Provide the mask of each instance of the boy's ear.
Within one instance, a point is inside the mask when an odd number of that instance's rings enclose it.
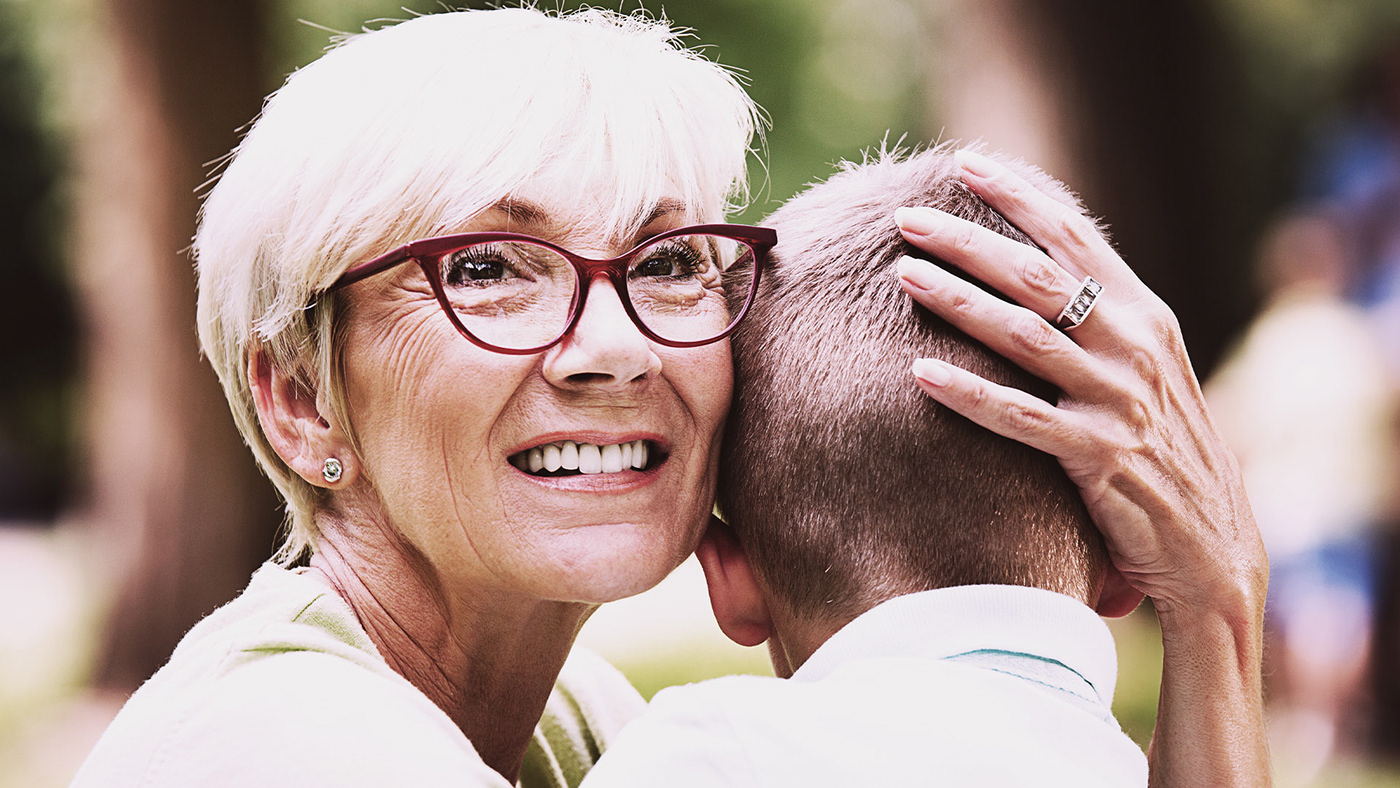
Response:
[[[1131,586],[1110,560],[1106,569],[1104,582],[1095,609],[1100,616],[1117,619],[1134,611],[1146,596]]]
[[[696,550],[696,555],[705,574],[712,606],[717,623],[727,637],[742,646],[756,646],[768,639],[773,632],[772,619],[760,586],[741,547],[727,526],[712,515],[709,525]]]
[[[328,421],[320,411],[316,393],[308,390],[291,375],[271,362],[261,349],[249,353],[247,374],[260,425],[271,446],[292,471],[311,484],[324,488],[342,487],[352,482],[358,471],[357,462],[344,433]],[[327,472],[326,461],[333,458],[339,463],[339,474],[332,481]]]

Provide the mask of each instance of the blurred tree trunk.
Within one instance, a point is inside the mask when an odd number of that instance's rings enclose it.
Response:
[[[196,190],[207,178],[211,163],[233,148],[237,129],[257,113],[261,97],[258,3],[253,0],[109,0],[96,6],[95,34],[78,58],[74,254],[86,331],[89,511],[119,589],[100,648],[95,682],[107,690],[132,691],[167,659],[175,643],[196,620],[230,598],[245,584],[251,570],[270,554],[278,517],[275,500],[237,435],[214,373],[200,358],[194,328],[195,281],[187,253],[198,205]]]
[[[1206,0],[1165,3],[1115,3],[1098,0],[929,0],[940,53],[932,57],[930,126],[946,129],[944,137],[978,139],[1041,166],[1080,193],[1091,210],[1108,220],[1116,247],[1144,280],[1176,310],[1200,375],[1210,368],[1248,314],[1249,217],[1241,211],[1241,168],[1231,154],[1239,136],[1235,109],[1239,93],[1224,33]]]

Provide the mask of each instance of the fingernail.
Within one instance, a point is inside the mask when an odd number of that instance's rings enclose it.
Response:
[[[895,210],[894,219],[900,229],[917,235],[933,235],[939,227],[937,212],[926,208],[901,207]]]
[[[912,365],[911,370],[914,375],[924,382],[936,387],[945,387],[951,382],[951,373],[943,362],[933,359],[916,359]]]
[[[955,155],[955,159],[964,171],[980,178],[991,178],[999,172],[1001,166],[986,157],[970,150],[958,150]]]
[[[937,280],[931,264],[925,261],[905,255],[897,261],[897,272],[900,278],[921,289],[928,290],[936,289]]]

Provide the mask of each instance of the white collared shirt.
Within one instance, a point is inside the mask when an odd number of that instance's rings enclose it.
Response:
[[[1049,591],[1011,586],[963,586],[908,595],[885,602],[852,621],[821,646],[790,680],[739,675],[661,691],[643,716],[628,726],[586,779],[584,788],[618,788],[622,786],[851,786],[878,785],[1075,786],[1146,786],[1148,765],[1140,748],[1122,732],[1110,711],[1117,664],[1112,637],[1102,620],[1081,602]]]

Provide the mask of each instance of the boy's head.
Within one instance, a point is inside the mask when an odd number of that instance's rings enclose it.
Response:
[[[907,158],[889,154],[843,171],[788,202],[767,221],[780,237],[758,298],[733,339],[737,391],[724,442],[718,501],[765,595],[793,618],[838,626],[888,598],[931,588],[990,583],[1041,587],[1095,603],[1106,568],[1105,550],[1075,488],[1053,457],[980,428],[925,396],[908,371],[919,357],[937,357],[989,379],[1053,400],[1056,391],[913,303],[897,286],[896,263],[902,255],[928,258],[903,240],[892,218],[897,207],[912,205],[936,207],[1028,244],[1033,242],[963,185],[950,147],[942,146]],[[1026,164],[1006,162],[1035,185],[1082,210],[1067,188]]]

